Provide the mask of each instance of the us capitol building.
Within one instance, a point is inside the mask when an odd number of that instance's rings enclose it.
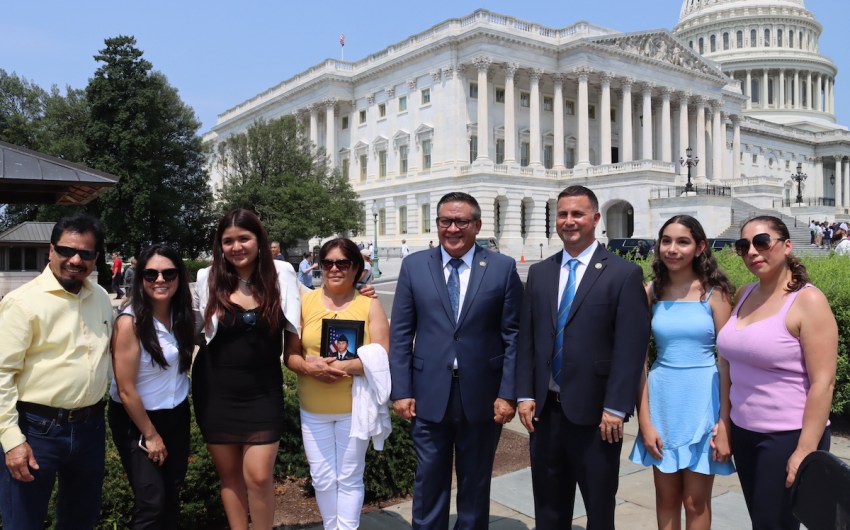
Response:
[[[795,217],[807,225],[807,219],[850,219],[850,131],[835,122],[835,65],[817,49],[822,27],[801,0],[684,0],[678,24],[671,31],[661,30],[622,33],[585,22],[558,29],[483,10],[439,24],[355,62],[329,59],[222,113],[206,138],[214,143],[245,130],[256,120],[295,115],[324,159],[346,175],[363,202],[367,229],[355,239],[374,239],[374,217],[381,246],[398,246],[403,238],[416,249],[436,240],[436,204],[444,192],[462,190],[474,195],[482,206],[482,237],[494,237],[503,253],[539,258],[563,247],[554,230],[556,194],[571,183],[588,186],[598,194],[602,218],[597,237],[653,237],[665,219],[683,212],[699,218],[710,237],[734,230],[745,216],[767,212]],[[212,159],[213,183],[221,178]]]

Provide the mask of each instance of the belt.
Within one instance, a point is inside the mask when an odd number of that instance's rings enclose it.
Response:
[[[552,401],[559,403],[561,402],[560,396],[560,392],[555,392],[551,390],[547,392],[547,401],[551,400]]]
[[[92,405],[76,409],[63,409],[35,403],[18,401],[16,406],[19,411],[32,413],[62,422],[64,421],[70,423],[83,422],[99,414],[102,415],[105,407],[106,402],[102,400]]]

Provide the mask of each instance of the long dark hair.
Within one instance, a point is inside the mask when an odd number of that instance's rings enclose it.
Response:
[[[143,250],[136,260],[137,272],[134,277],[131,288],[130,305],[134,313],[136,334],[145,350],[150,354],[153,361],[164,369],[169,366],[163,354],[154,325],[153,307],[144,289],[142,272],[151,258],[156,255],[166,258],[173,263],[178,272],[176,292],[170,301],[170,309],[172,321],[172,331],[177,341],[179,352],[179,372],[186,372],[190,368],[194,344],[194,321],[192,309],[192,298],[189,286],[189,279],[186,267],[177,250],[167,244],[157,243]]]
[[[260,220],[252,211],[245,209],[236,209],[227,213],[219,222],[213,244],[213,262],[208,280],[209,300],[204,316],[205,322],[209,323],[214,315],[220,315],[226,310],[235,311],[236,307],[230,300],[230,296],[238,287],[239,277],[233,265],[224,257],[222,243],[223,233],[229,228],[234,226],[249,231],[256,236],[258,248],[257,263],[250,279],[250,288],[252,296],[258,301],[258,309],[268,323],[272,334],[279,333],[281,329],[280,315],[281,307],[277,270],[269,249],[269,240],[268,235]]]
[[[328,254],[332,249],[337,248],[341,251],[346,258],[352,261],[352,267],[355,271],[353,286],[359,281],[365,267],[363,256],[355,243],[349,239],[345,238],[336,238],[325,242],[320,249],[319,254],[319,260],[325,259]]]
[[[797,291],[803,288],[810,280],[805,267],[795,255],[792,253],[786,256],[786,262],[792,274],[792,278],[785,287],[785,291],[792,292]],[[777,232],[783,240],[791,240],[790,233],[785,223],[779,218],[772,216],[758,216],[749,219],[744,222],[741,227],[741,233],[748,224],[755,222],[765,223],[773,230]]]
[[[711,287],[718,289],[731,299],[734,289],[732,283],[719,267],[707,242],[705,232],[698,220],[689,215],[676,215],[667,220],[662,226],[658,234],[659,245],[657,245],[655,256],[652,264],[654,275],[652,282],[654,298],[659,299],[665,288],[669,287],[670,281],[669,271],[662,260],[661,254],[658,250],[665,228],[672,224],[679,224],[687,228],[698,247],[701,243],[705,244],[704,250],[692,260],[692,267],[700,282],[701,290],[703,297]]]

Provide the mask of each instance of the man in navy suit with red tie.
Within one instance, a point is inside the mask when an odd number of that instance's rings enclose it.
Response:
[[[474,241],[481,227],[481,212],[477,201],[467,193],[448,193],[439,201],[437,223],[440,247],[408,255],[403,261],[392,311],[390,351],[393,408],[398,415],[412,420],[412,435],[417,461],[413,501],[413,529],[444,529],[448,528],[452,467],[454,459],[458,481],[456,530],[486,529],[488,525],[490,481],[494,456],[502,425],[513,418],[515,411],[515,379],[516,343],[522,288],[513,259],[478,246]]]
[[[587,512],[588,530],[613,529],[624,421],[634,409],[649,336],[649,316],[641,268],[611,253],[595,240],[595,229],[600,219],[598,200],[591,190],[582,186],[569,186],[558,195],[556,229],[564,244],[564,250],[530,267],[522,306],[517,361],[517,391],[520,419],[529,432],[537,530],[559,530],[571,527],[576,483],[580,488]]]

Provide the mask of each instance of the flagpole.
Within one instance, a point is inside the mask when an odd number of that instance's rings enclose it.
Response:
[[[345,35],[341,33],[339,37],[339,41],[341,49],[341,60],[344,61],[344,53],[345,39]]]

